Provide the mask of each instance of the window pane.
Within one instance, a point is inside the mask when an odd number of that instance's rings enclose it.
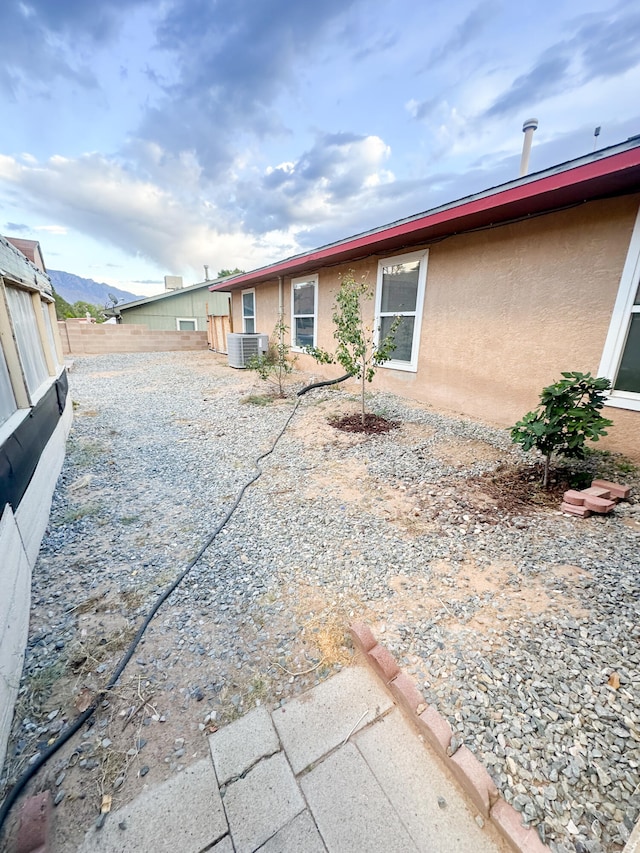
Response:
[[[304,282],[299,284],[294,285],[294,307],[293,311],[294,315],[314,315],[314,296],[315,286],[313,282],[309,283]]]
[[[19,354],[29,391],[34,392],[49,376],[39,335],[32,301],[29,293],[9,286],[6,290],[11,318],[13,323]]]
[[[614,385],[614,389],[630,392],[640,393],[640,314],[635,312],[632,316],[628,335],[619,371]]]
[[[255,313],[254,302],[254,293],[242,293],[243,315],[245,317],[254,317]]]
[[[247,333],[251,333],[251,334],[255,333],[255,319],[252,317],[245,317],[244,322],[244,332]]]
[[[196,321],[189,319],[178,320],[178,330],[183,331],[196,331]]]
[[[412,353],[413,337],[415,318],[410,316],[405,316],[400,318],[400,323],[395,332],[394,340],[396,347],[391,354],[392,361],[403,361],[410,362]],[[389,333],[395,319],[394,317],[382,317],[381,321],[380,340],[382,341]]]
[[[418,287],[418,280],[420,260],[384,267],[382,279],[381,312],[412,312],[416,310]]]
[[[0,424],[4,423],[17,409],[16,403],[4,355],[0,348]]]
[[[54,364],[59,365],[57,353],[55,345],[53,331],[51,323],[51,320],[47,303],[43,301],[41,304],[42,312],[45,325],[47,332],[47,337],[50,351]]]
[[[295,346],[301,347],[312,346],[314,345],[313,334],[314,322],[313,317],[295,318]]]

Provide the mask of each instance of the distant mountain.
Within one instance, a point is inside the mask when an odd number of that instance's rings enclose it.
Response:
[[[58,294],[71,304],[81,300],[102,308],[112,302],[108,294],[113,294],[120,301],[132,301],[143,297],[120,289],[104,283],[100,283],[88,278],[84,278],[64,271],[47,270],[54,288]]]

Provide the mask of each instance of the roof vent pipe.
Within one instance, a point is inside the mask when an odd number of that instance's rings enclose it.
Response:
[[[521,177],[527,174],[529,167],[529,161],[532,144],[533,134],[538,126],[538,120],[535,118],[529,118],[523,124],[523,133],[525,134],[521,159],[519,176]]]
[[[205,281],[209,281],[209,266],[205,264],[204,266],[205,280]]]

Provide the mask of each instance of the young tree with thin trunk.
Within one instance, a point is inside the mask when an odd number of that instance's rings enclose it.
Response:
[[[341,283],[333,313],[334,337],[338,343],[334,355],[317,347],[309,347],[305,349],[320,363],[339,363],[346,372],[359,379],[361,384],[361,425],[365,427],[365,384],[372,381],[377,368],[391,358],[391,353],[395,349],[394,336],[400,321],[399,317],[395,318],[388,333],[383,340],[379,340],[372,325],[366,325],[362,315],[362,301],[371,299],[373,294],[365,280],[356,281],[352,269],[341,277]]]

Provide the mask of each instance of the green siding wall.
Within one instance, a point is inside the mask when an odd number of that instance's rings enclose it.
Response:
[[[221,293],[212,293],[205,288],[200,291],[182,292],[178,291],[164,298],[129,308],[123,307],[121,311],[121,322],[127,324],[146,324],[150,330],[176,330],[176,318],[195,318],[197,322],[197,331],[207,331],[207,306],[210,314],[229,314],[229,296]]]

